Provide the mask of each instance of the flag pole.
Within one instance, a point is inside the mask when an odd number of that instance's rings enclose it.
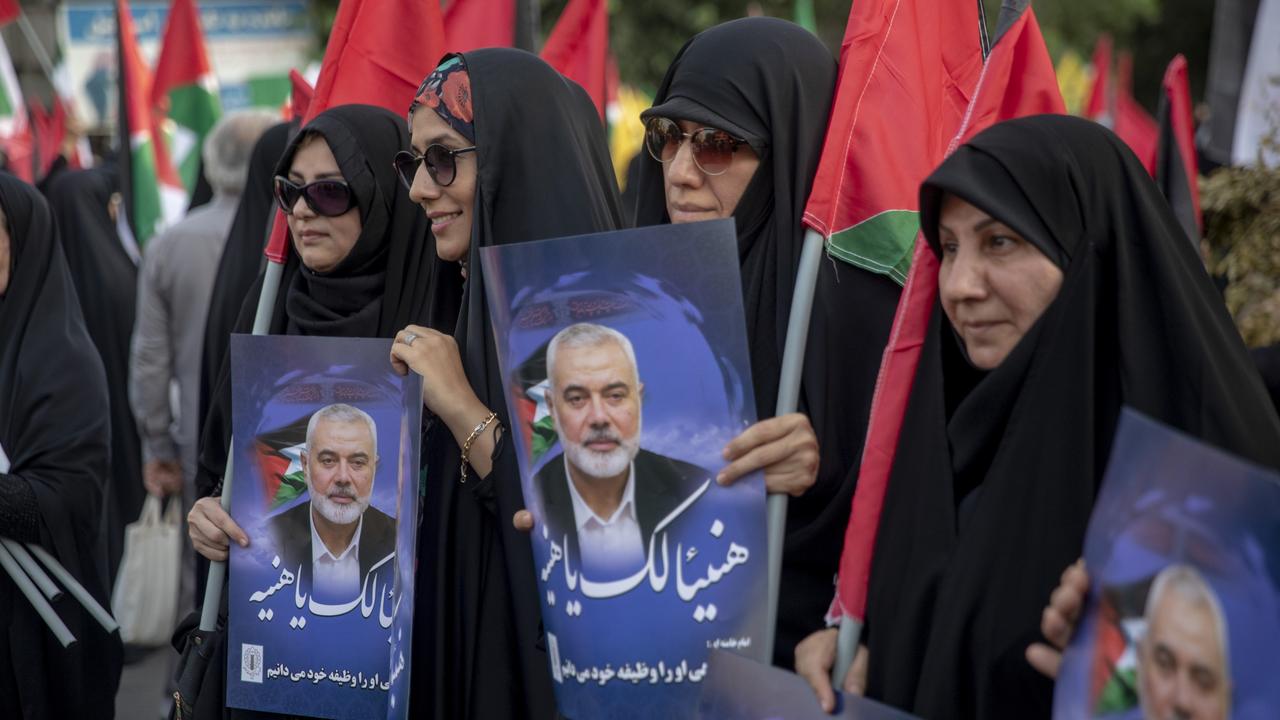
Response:
[[[266,266],[252,330],[252,335],[267,335],[269,330],[272,312],[276,300],[284,266],[283,262],[279,262],[269,259]],[[208,632],[215,630],[220,603],[220,598],[225,581],[227,569],[227,561],[212,561],[209,567],[199,629]],[[226,466],[223,477],[220,504],[223,510],[229,514],[233,476],[234,458],[234,441],[228,447]]]
[[[862,623],[852,615],[847,613],[841,616],[837,640],[837,650],[836,659],[832,669],[832,687],[839,693],[844,679],[855,658],[862,629]]]
[[[792,300],[781,370],[775,417],[795,412],[798,408],[799,393],[811,311],[824,242],[822,235],[806,227]],[[788,502],[788,496],[783,493],[769,495],[767,503],[768,557],[768,595],[764,657],[767,662],[772,662],[776,634],[779,591]]]

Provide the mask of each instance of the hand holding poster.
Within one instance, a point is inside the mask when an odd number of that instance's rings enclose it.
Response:
[[[755,421],[733,222],[716,220],[481,249],[500,367],[508,383],[508,401],[526,501],[534,515],[533,549],[549,658],[560,711],[568,717],[693,717],[710,649],[724,646],[749,657],[760,656],[765,602],[766,545],[763,478],[759,472],[728,487],[715,482],[726,443]]]
[[[1054,718],[1187,718],[1212,720],[1274,718],[1280,703],[1280,686],[1273,679],[1280,646],[1280,476],[1240,460],[1127,409],[1122,414],[1108,468],[1086,537],[1085,560],[1091,580],[1086,610],[1071,645],[1066,649],[1055,692]]]
[[[415,373],[401,378],[390,369],[388,340],[234,335],[231,346],[235,475],[238,479],[230,512],[252,540],[246,549],[232,544],[230,560],[227,706],[328,718],[406,718],[419,490],[418,483],[422,380]]]

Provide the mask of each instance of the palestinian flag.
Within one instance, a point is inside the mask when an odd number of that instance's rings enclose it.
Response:
[[[306,432],[311,415],[307,414],[284,427],[258,435],[254,440],[254,459],[258,468],[268,509],[279,508],[304,494],[307,488],[300,455],[306,448]]]
[[[983,59],[978,4],[972,0],[860,0],[853,3],[843,41],[837,87],[824,148],[803,217],[804,224],[823,235],[830,255],[866,270],[887,275],[900,284],[906,281],[913,245],[919,229],[917,198],[920,182],[937,166],[962,120],[982,68]]]
[[[13,64],[4,41],[0,37],[0,145],[7,157],[9,170],[15,175],[26,182],[33,182],[33,141],[31,125]]]
[[[200,172],[200,159],[203,140],[221,115],[216,80],[209,62],[195,0],[173,0],[169,12],[150,96],[153,110],[162,130],[160,134],[171,166],[176,170],[183,189],[189,195],[194,191]]]
[[[1202,220],[1200,204],[1192,106],[1185,59],[1180,53],[1170,62],[1163,79],[1163,88],[1158,113],[1159,140],[1157,146],[1155,179],[1189,238],[1197,242],[1202,234]]]
[[[153,141],[152,120],[149,104],[152,80],[139,48],[128,0],[116,0],[119,57],[120,123],[121,145],[126,166],[124,174],[127,216],[139,247],[143,248],[162,226],[163,215],[157,158]]]

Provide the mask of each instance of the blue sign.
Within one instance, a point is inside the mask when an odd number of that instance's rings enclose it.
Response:
[[[549,659],[560,711],[567,717],[694,717],[710,650],[721,646],[760,659],[766,595],[766,540],[763,477],[759,473],[726,487],[716,483],[725,444],[757,419],[750,374],[734,226],[730,221],[672,225],[481,249],[499,362],[508,386],[508,404],[527,503],[536,520],[532,544]]]
[[[407,717],[419,496],[421,377],[414,373],[402,378],[392,371],[388,358],[390,340],[310,337],[233,335],[231,349],[233,399],[234,473],[231,514],[251,539],[247,549],[232,544],[230,559],[227,706],[316,717],[379,720]]]
[[[201,24],[207,40],[250,37],[269,38],[310,33],[309,0],[273,0],[261,2],[203,2],[199,4]],[[113,46],[116,41],[116,27],[115,8],[113,4],[78,5],[67,4],[62,8],[66,18],[68,38],[71,43],[89,43]],[[138,2],[132,4],[130,9],[139,41],[159,40],[164,30],[169,2]]]

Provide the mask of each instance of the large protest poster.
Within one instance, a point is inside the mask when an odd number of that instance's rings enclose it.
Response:
[[[234,469],[231,514],[251,538],[248,549],[232,544],[230,560],[227,706],[325,718],[382,719],[407,717],[417,524],[420,516],[419,467],[421,412],[421,377],[395,375],[389,361],[390,340],[310,337],[233,335],[231,342]]]
[[[1072,644],[1067,648],[1055,692],[1054,718],[1193,718],[1246,720],[1275,717],[1280,704],[1280,684],[1274,680],[1280,646],[1280,476],[1240,460],[1127,409],[1122,414],[1107,471],[1086,536],[1085,559],[1091,581],[1087,607]]]
[[[734,227],[729,220],[692,225],[665,226],[481,249],[490,308],[526,500],[536,520],[532,541],[549,660],[560,710],[566,717],[693,717],[710,649],[721,646],[758,659],[766,599],[766,542],[763,477],[758,473],[728,487],[716,483],[725,444],[756,420],[746,339]]]

